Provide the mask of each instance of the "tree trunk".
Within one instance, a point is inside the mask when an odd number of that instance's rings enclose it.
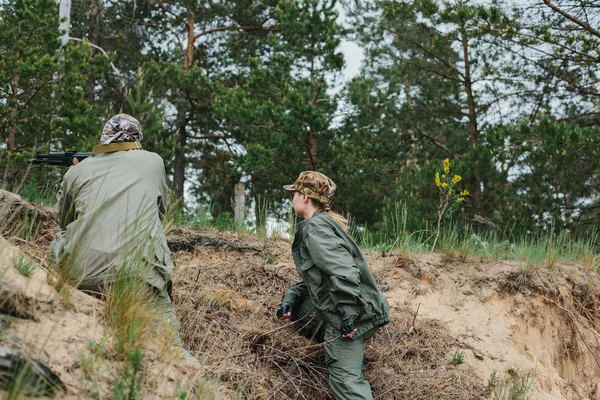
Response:
[[[462,38],[463,60],[465,67],[465,77],[464,84],[467,101],[469,119],[470,135],[470,143],[473,148],[476,144],[479,136],[477,121],[477,116],[474,97],[472,90],[472,84],[470,67],[470,63],[468,43],[465,30],[462,30]],[[470,178],[469,181],[471,196],[471,204],[475,213],[479,212],[481,205],[481,187],[479,173],[474,169]]]
[[[15,103],[11,111],[9,134],[7,138],[7,150],[8,156],[5,161],[6,163],[2,185],[4,189],[11,191],[13,190],[16,175],[14,169],[10,169],[10,160],[12,152],[16,149],[16,136],[17,126],[18,108],[17,104],[18,98],[19,75],[15,75],[13,79],[12,98]]]
[[[11,111],[11,121],[7,143],[7,149],[10,153],[15,149],[16,139],[17,122],[18,110],[17,104],[18,100],[19,75],[15,75],[13,79],[12,98],[15,103],[15,105]]]
[[[69,40],[70,19],[71,9],[71,0],[60,0],[59,15],[61,19],[65,19],[60,23],[59,29],[63,31],[61,38],[61,45],[65,47]]]
[[[92,0],[90,4],[90,24],[89,43],[94,45],[98,45],[98,30],[99,8],[98,4],[96,0]],[[89,104],[93,104],[95,100],[95,80],[90,76],[88,79],[86,84],[85,95],[86,102]],[[94,55],[97,50],[92,46],[90,46],[90,52],[92,56]]]
[[[410,149],[410,154],[408,164],[413,166],[414,169],[418,171],[420,170],[417,160],[416,153],[416,141],[415,132],[411,127],[407,131],[411,140]],[[408,109],[412,111],[412,99],[410,95],[410,89],[408,77],[405,77],[404,88],[406,96]]]
[[[186,52],[184,56],[183,64],[186,71],[192,63],[194,58],[194,51],[195,49],[194,44],[196,40],[194,30],[194,23],[195,15],[193,11],[188,7],[187,9],[188,13],[188,18],[186,26],[187,36],[187,43]]]
[[[477,118],[475,106],[475,102],[474,97],[472,91],[472,85],[470,67],[469,61],[470,63],[468,48],[468,42],[463,32],[462,42],[463,52],[463,61],[465,65],[465,91],[467,96],[467,100],[469,119],[470,132],[471,134],[470,141],[473,146],[478,140],[478,133]]]
[[[317,170],[318,166],[317,159],[317,139],[311,136],[309,139],[309,169],[314,171]]]
[[[179,140],[175,152],[173,179],[173,188],[175,192],[175,196],[178,198],[183,198],[184,194],[185,171],[186,163],[185,152],[186,154],[187,134],[186,129],[187,121],[184,112],[180,112],[178,116],[178,127],[177,134]]]
[[[317,139],[313,136],[314,132],[312,130],[308,134],[308,162],[310,170],[316,171],[318,166],[317,163]],[[311,44],[311,56],[310,79],[311,83],[310,92],[310,103],[313,107],[317,107],[317,92],[315,82],[314,57],[314,48],[315,44],[313,41]]]
[[[173,189],[177,198],[184,198],[184,193],[185,171],[186,166],[187,124],[187,120],[185,110],[178,111],[177,124],[178,143],[175,152],[173,178]],[[188,19],[186,24],[187,40],[187,47],[183,59],[183,66],[186,71],[192,63],[194,58],[194,44],[195,40],[194,27],[194,13],[188,6]]]

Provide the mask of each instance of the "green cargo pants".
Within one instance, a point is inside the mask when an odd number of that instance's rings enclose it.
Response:
[[[301,303],[295,305],[292,311],[292,320],[296,321],[296,328],[301,335],[322,342],[327,342],[324,347],[326,357],[325,362],[328,368],[330,385],[336,400],[373,400],[369,383],[362,375],[362,369],[364,354],[364,341],[370,338],[375,332],[376,328],[353,340],[342,340],[340,328],[328,323],[323,315],[316,310],[309,298],[305,298]]]

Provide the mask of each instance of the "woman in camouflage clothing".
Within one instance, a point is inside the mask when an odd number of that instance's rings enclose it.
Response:
[[[298,322],[301,334],[325,343],[326,364],[328,368],[330,385],[336,399],[373,399],[370,386],[362,374],[364,341],[370,338],[379,327],[388,323],[389,304],[377,286],[367,262],[357,245],[347,233],[347,221],[340,215],[331,210],[331,201],[336,189],[335,183],[325,175],[314,171],[303,171],[294,184],[283,187],[294,192],[293,205],[296,215],[305,219],[298,224],[292,248],[293,257],[299,274],[304,278],[301,282],[287,290],[277,312],[277,317],[303,321]]]

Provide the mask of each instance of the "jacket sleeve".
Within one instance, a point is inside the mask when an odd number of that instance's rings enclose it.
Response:
[[[287,290],[282,299],[282,303],[287,302],[294,305],[306,297],[307,293],[307,286],[305,282],[301,281]]]
[[[62,230],[66,229],[66,226],[76,219],[76,213],[74,199],[72,191],[73,190],[69,177],[65,174],[57,195],[57,202],[53,209],[53,215]]]
[[[360,292],[360,270],[354,261],[350,251],[346,246],[343,240],[334,233],[333,230],[327,227],[315,227],[308,232],[306,242],[308,250],[313,261],[322,274],[326,275],[330,278],[331,284],[330,294],[335,305],[343,317],[351,315],[359,315],[362,308],[358,300]]]
[[[162,158],[160,158],[160,170],[159,174],[160,178],[159,186],[159,197],[157,200],[160,220],[163,221],[165,215],[167,211],[168,194],[168,190],[167,177]]]

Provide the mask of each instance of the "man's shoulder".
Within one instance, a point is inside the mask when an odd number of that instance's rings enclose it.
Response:
[[[143,150],[131,150],[129,151],[122,151],[111,153],[101,153],[88,158],[68,170],[64,176],[64,178],[73,180],[82,175],[87,176],[90,174],[95,175],[98,170],[103,170],[107,168],[117,167],[123,163],[134,163],[143,168],[149,168],[160,167],[164,168],[164,163],[162,157],[156,153]]]
[[[118,159],[132,161],[130,160],[135,160],[136,163],[140,163],[142,165],[164,165],[162,157],[158,154],[150,151],[142,150],[128,150],[130,151],[125,151],[113,153]]]
[[[142,158],[150,160],[154,160],[162,162],[163,161],[162,157],[158,154],[157,153],[145,150],[141,149],[143,150],[131,150],[123,153],[136,157]]]

